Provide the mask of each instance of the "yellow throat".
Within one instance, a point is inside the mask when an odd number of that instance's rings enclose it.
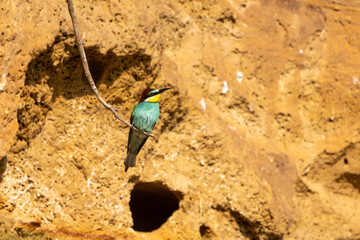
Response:
[[[152,97],[145,100],[145,101],[154,103],[159,102],[160,96],[160,94],[159,94],[157,95],[156,95]]]

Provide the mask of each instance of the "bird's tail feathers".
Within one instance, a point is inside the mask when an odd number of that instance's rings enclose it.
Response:
[[[126,173],[129,167],[134,167],[136,164],[136,153],[130,152],[130,150],[124,162],[125,167],[125,171]]]

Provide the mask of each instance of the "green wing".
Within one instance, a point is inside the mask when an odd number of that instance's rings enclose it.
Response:
[[[144,131],[151,131],[155,125],[159,117],[159,108],[158,104],[153,103],[141,102],[135,106],[132,112],[130,121],[132,125]],[[138,134],[134,135],[134,130],[130,129],[129,133],[127,151],[129,153],[132,141],[142,142],[138,145],[138,147],[136,153],[137,155],[147,140],[149,138],[145,135],[141,136],[143,135],[138,136]],[[134,148],[133,151],[135,150]]]
[[[132,130],[131,127],[129,131],[128,142],[127,149],[127,153],[129,153],[130,147],[130,143],[132,135],[134,130]],[[137,153],[135,154],[138,154],[147,140],[148,139],[147,135],[139,146],[137,150]],[[133,116],[131,116],[131,118],[130,122],[132,123],[133,119]]]

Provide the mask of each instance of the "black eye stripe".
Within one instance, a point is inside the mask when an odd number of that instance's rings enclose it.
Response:
[[[146,98],[148,98],[154,96],[158,94],[158,92],[156,92],[148,94]]]

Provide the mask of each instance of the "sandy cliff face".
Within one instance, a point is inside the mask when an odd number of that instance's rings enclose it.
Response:
[[[144,87],[174,88],[162,95],[160,103],[161,112],[160,119],[153,132],[158,138],[148,140],[138,157],[137,166],[125,173],[123,163],[126,153],[128,129],[97,101],[84,77],[65,1],[14,1],[0,2],[0,57],[1,61],[0,92],[0,153],[2,178],[0,192],[1,238],[69,239],[360,239],[360,100],[359,61],[360,3],[356,1],[302,0],[267,1],[263,0],[221,1],[75,1],[75,7],[92,74],[103,98],[119,109],[119,114],[128,119]]]

